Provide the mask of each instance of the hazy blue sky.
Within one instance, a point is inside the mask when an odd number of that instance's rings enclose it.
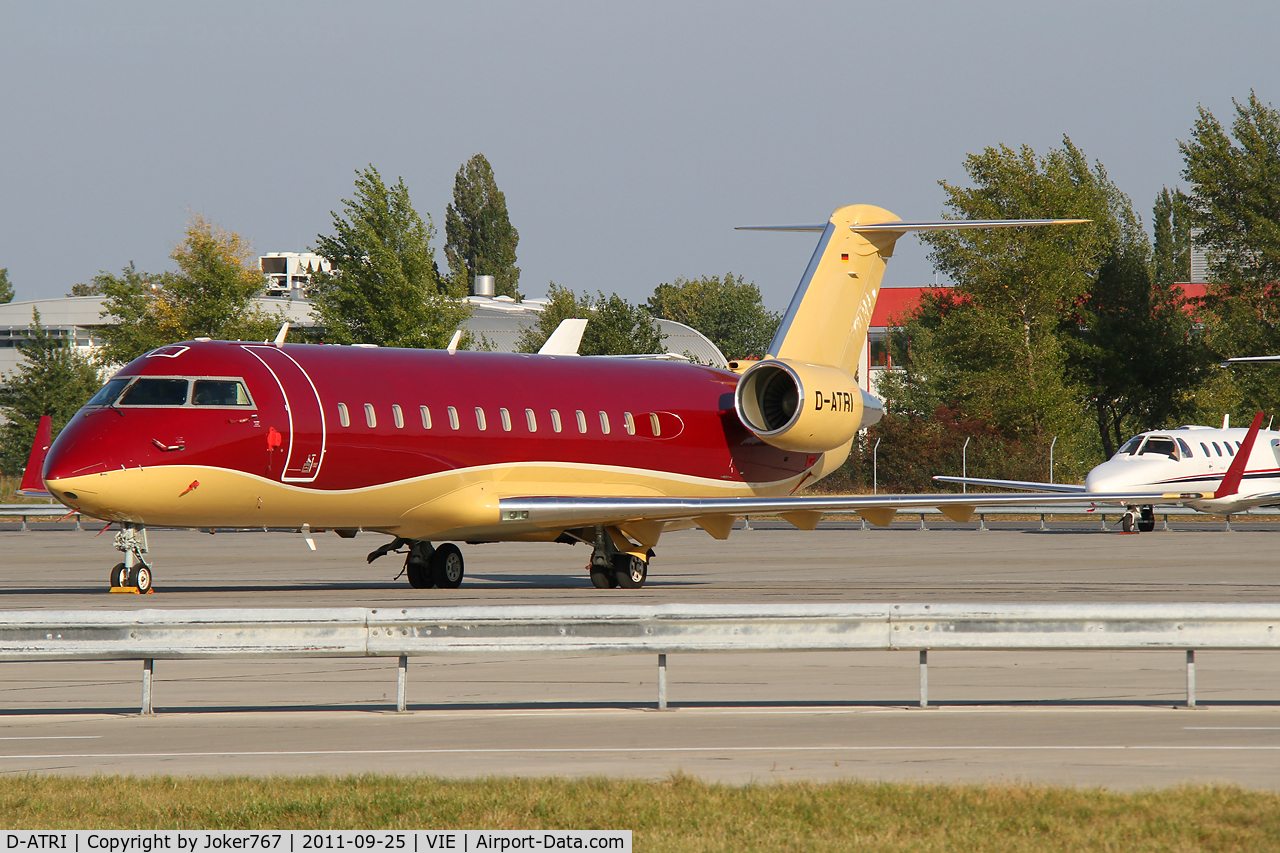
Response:
[[[734,233],[733,225],[821,222],[840,204],[874,202],[906,218],[937,218],[943,201],[938,179],[962,180],[964,155],[1001,142],[1044,150],[1068,135],[1124,189],[1147,219],[1156,192],[1179,181],[1178,139],[1187,139],[1199,103],[1229,121],[1232,97],[1280,102],[1280,3],[1126,2],[792,2],[734,3],[467,2],[4,3],[0,8],[0,267],[8,267],[20,299],[62,295],[75,283],[134,260],[142,270],[163,270],[192,210],[251,238],[259,252],[304,250],[351,194],[354,171],[372,162],[390,179],[403,175],[418,209],[441,230],[455,172],[477,150],[489,157],[518,231],[522,291],[541,297],[548,281],[642,299],[661,281],[731,270],[759,283],[770,307],[784,308],[813,248],[813,235]],[[909,237],[889,266],[887,284],[928,284],[934,275],[923,248]]]

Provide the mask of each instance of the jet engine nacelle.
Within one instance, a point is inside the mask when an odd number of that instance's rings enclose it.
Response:
[[[754,364],[741,375],[735,394],[735,408],[742,423],[762,441],[779,448],[806,453],[820,453],[836,449],[850,441],[859,429],[877,422],[883,413],[878,400],[862,391],[849,373],[837,367],[810,364],[784,359],[771,359]]]

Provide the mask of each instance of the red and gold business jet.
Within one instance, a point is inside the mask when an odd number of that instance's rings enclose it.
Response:
[[[115,544],[126,558],[110,572],[112,585],[151,589],[145,527],[334,529],[341,537],[372,530],[395,538],[369,555],[369,561],[404,548],[410,586],[456,588],[463,580],[463,557],[455,542],[506,541],[584,543],[592,548],[589,575],[596,588],[643,586],[654,547],[665,530],[696,526],[723,540],[739,516],[771,513],[802,529],[813,529],[826,511],[856,512],[877,525],[887,525],[898,509],[936,507],[953,520],[967,520],[977,505],[1043,502],[1042,494],[899,495],[811,497],[796,495],[843,464],[857,431],[879,420],[883,409],[853,378],[884,270],[897,239],[911,231],[1069,224],[1080,220],[902,222],[883,208],[856,204],[836,210],[825,225],[760,229],[821,232],[821,238],[765,359],[735,371],[661,360],[292,344],[197,340],[160,347],[123,367],[51,444],[42,468],[46,489],[67,506],[123,526]]]

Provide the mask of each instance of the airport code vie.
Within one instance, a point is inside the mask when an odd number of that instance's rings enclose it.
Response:
[[[163,851],[202,853],[209,851],[279,851],[283,853],[306,853],[310,851],[401,851],[407,853],[498,851],[605,850],[632,853],[632,830],[424,830],[406,831],[312,830],[271,831],[171,830],[76,830],[72,831],[11,831],[5,833],[4,851],[69,851],[73,853],[157,853]]]

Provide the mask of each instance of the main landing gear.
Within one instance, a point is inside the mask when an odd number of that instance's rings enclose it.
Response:
[[[647,578],[648,559],[653,556],[653,550],[648,550],[644,557],[618,550],[612,535],[601,526],[597,526],[594,531],[593,554],[588,567],[593,587],[600,589],[616,588],[637,589],[642,588]]]
[[[436,548],[428,541],[397,538],[391,542],[380,547],[368,555],[367,559],[369,563],[393,551],[400,553],[399,549],[407,546],[406,558],[403,572],[406,576],[411,587],[418,589],[437,587],[444,589],[455,589],[461,586],[464,575],[464,562],[460,549],[452,543],[445,543]]]
[[[110,587],[127,591],[132,588],[143,594],[152,592],[152,570],[144,555],[148,553],[146,533],[145,527],[126,523],[116,535],[114,545],[116,549],[123,552],[125,556],[124,562],[118,563],[110,572]]]
[[[1153,505],[1146,505],[1139,508],[1131,505],[1126,508],[1126,512],[1121,516],[1121,527],[1124,532],[1150,532],[1154,530],[1155,524]]]

